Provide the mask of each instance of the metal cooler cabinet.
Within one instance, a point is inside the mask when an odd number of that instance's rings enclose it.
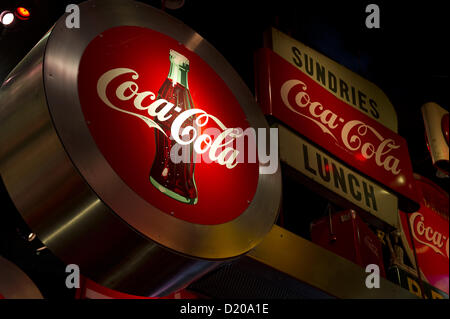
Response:
[[[335,213],[330,216],[327,216],[311,224],[311,236],[313,242],[359,265],[365,269],[368,264],[377,264],[380,269],[380,275],[386,277],[383,263],[381,243],[377,237],[354,211],[350,210]]]

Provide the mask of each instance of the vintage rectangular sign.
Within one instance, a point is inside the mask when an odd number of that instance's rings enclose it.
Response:
[[[383,185],[399,196],[399,205],[405,212],[413,212],[419,208],[417,201],[418,197],[406,140],[381,124],[345,103],[326,90],[303,72],[269,49],[260,49],[256,54],[256,67],[257,73],[256,80],[258,102],[266,114],[273,116],[352,167]]]
[[[272,28],[269,35],[270,41],[269,45],[272,50],[292,65],[300,70],[312,80],[337,98],[397,133],[397,115],[393,106],[386,95],[381,89],[371,82],[329,58],[298,41],[277,30]]]
[[[374,216],[390,226],[397,228],[398,224],[397,214],[398,206],[397,197],[384,189],[377,184],[365,178],[339,161],[330,156],[285,127],[278,124],[279,136],[280,160],[284,162],[298,171],[308,178],[330,190],[336,194]]]

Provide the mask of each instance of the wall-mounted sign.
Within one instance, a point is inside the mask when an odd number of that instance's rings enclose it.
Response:
[[[67,29],[63,16],[8,77],[0,92],[0,171],[10,196],[25,220],[44,244],[65,262],[79,265],[82,274],[111,289],[134,295],[163,296],[181,288],[225,259],[233,258],[244,254],[257,245],[271,228],[276,218],[281,197],[281,178],[279,169],[273,174],[261,174],[264,165],[257,161],[234,161],[244,129],[269,128],[263,114],[246,86],[228,63],[207,41],[181,22],[150,6],[129,1],[96,1],[95,5],[88,1],[80,5],[81,28]]]
[[[435,103],[431,102],[423,105],[421,109],[424,121],[427,143],[428,148],[431,155],[433,165],[446,174],[449,175],[449,112]]]
[[[320,53],[283,33],[273,28],[270,30],[271,49],[292,65],[302,71],[306,76],[345,104],[349,105],[383,125],[397,133],[397,116],[394,107],[382,90],[374,84]]]
[[[397,197],[384,189],[377,184],[365,178],[347,166],[321,150],[301,137],[281,125],[276,125],[279,129],[279,138],[280,160],[297,170],[309,179],[321,185],[344,199],[360,208],[365,212],[369,212],[372,216],[365,216],[367,220],[371,220],[372,224],[384,226],[383,222],[392,228],[398,228],[397,214],[398,206]]]
[[[399,212],[401,222],[402,234],[407,253],[412,260],[413,256],[413,247],[411,241],[411,237],[408,228],[408,222],[410,223],[412,238],[414,242],[414,247],[416,251],[418,267],[421,272],[422,278],[431,285],[449,294],[449,226],[448,217],[449,201],[448,194],[426,178],[416,175],[418,187],[426,194],[431,191],[436,194],[431,198],[424,196],[421,202],[421,207],[417,212],[410,214]],[[437,203],[432,203],[437,199]]]
[[[399,196],[399,206],[406,211],[415,211],[419,206],[416,200],[418,198],[413,176],[406,140],[369,117],[351,107],[330,93],[300,70],[269,49],[262,49],[257,52],[257,93],[259,102],[265,113],[273,116],[334,155],[345,163],[377,181]]]

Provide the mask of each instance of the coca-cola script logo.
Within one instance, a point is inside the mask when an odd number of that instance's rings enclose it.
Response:
[[[295,131],[348,165],[371,178],[399,196],[399,205],[409,212],[415,212],[419,207],[417,200],[417,190],[414,183],[411,163],[406,140],[394,132],[335,96],[322,86],[333,80],[324,73],[317,69],[317,77],[321,84],[311,78],[305,73],[269,49],[262,49],[257,52],[257,63],[262,65],[257,69],[258,99],[263,110]],[[346,83],[337,81],[334,86],[335,90],[339,89],[340,94],[347,95],[345,99],[355,101],[363,111],[371,107],[383,108],[383,105],[371,105],[370,100],[363,92],[356,92],[355,87],[348,87]],[[347,193],[347,186],[343,180],[342,190]]]
[[[78,78],[78,90],[81,107],[88,128],[103,157],[124,183],[143,199],[165,213],[188,222],[206,225],[214,225],[229,222],[242,214],[251,204],[257,187],[260,170],[259,157],[252,161],[240,161],[241,152],[237,144],[249,145],[249,136],[244,133],[251,127],[239,102],[223,80],[202,58],[171,37],[150,29],[131,26],[121,26],[106,30],[91,41],[84,52],[80,62]],[[185,153],[180,162],[172,160],[179,153]],[[203,160],[197,162],[199,155]]]
[[[208,113],[201,109],[192,109],[184,110],[163,98],[156,99],[156,94],[151,91],[145,91],[139,92],[139,88],[138,84],[130,79],[136,80],[140,77],[136,71],[126,68],[115,68],[104,73],[99,79],[97,83],[97,92],[102,101],[111,108],[120,112],[134,116],[142,120],[150,128],[154,128],[158,130],[168,138],[173,137],[176,143],[183,145],[193,144],[194,149],[197,154],[201,154],[207,152],[209,159],[223,165],[229,169],[234,168],[238,163],[237,158],[239,151],[227,145],[233,145],[233,140],[240,137],[244,134],[240,128],[228,128],[216,117]],[[128,75],[128,77],[121,77],[122,81],[115,90],[115,94],[118,99],[122,101],[127,101],[132,100],[135,111],[145,111],[148,116],[118,107],[109,100],[106,93],[108,85],[116,78],[122,75]],[[223,131],[215,138],[208,134],[199,134],[199,129],[205,126],[210,119]],[[165,132],[161,126],[150,118],[156,117],[159,122],[167,122],[170,118],[172,123],[170,130],[170,136]],[[195,115],[195,125],[185,124]],[[148,99],[151,103],[147,105],[143,105],[144,101]],[[191,136],[187,139],[183,139],[182,136]],[[177,116],[172,114],[177,112]],[[174,115],[176,119],[171,119]]]
[[[322,130],[322,132],[349,151],[354,152],[359,152],[365,160],[372,160],[380,167],[394,175],[398,175],[401,171],[399,167],[400,161],[392,152],[400,147],[393,139],[383,137],[376,129],[360,120],[347,120],[342,116],[332,111],[320,102],[313,100],[307,92],[308,88],[306,84],[299,80],[293,79],[285,82],[281,87],[280,91],[282,100],[286,107],[295,113],[309,120]],[[295,106],[289,102],[289,95],[295,92]],[[369,134],[371,138],[368,140]]]
[[[411,214],[410,219],[412,234],[415,240],[420,243],[431,248],[434,252],[443,256],[449,258],[449,238],[438,231],[431,226],[428,226],[424,217],[422,213],[418,212]]]

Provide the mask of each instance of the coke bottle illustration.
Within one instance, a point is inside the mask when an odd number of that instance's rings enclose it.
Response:
[[[194,107],[188,85],[189,60],[178,52],[170,50],[169,58],[170,60],[170,67],[168,76],[162,85],[158,92],[158,97],[166,100],[174,105],[171,111],[172,115],[169,119],[162,122],[155,117],[154,121],[162,128],[166,136],[160,131],[155,129],[156,152],[153,164],[150,173],[150,181],[158,190],[174,199],[184,203],[192,204],[196,204],[198,199],[197,194],[197,190],[194,178],[195,158],[193,143],[183,146],[185,154],[189,154],[189,159],[176,163],[172,161],[170,156],[172,147],[177,143],[171,138],[171,126],[178,114]],[[187,126],[195,126],[193,117],[185,121],[181,129]]]

